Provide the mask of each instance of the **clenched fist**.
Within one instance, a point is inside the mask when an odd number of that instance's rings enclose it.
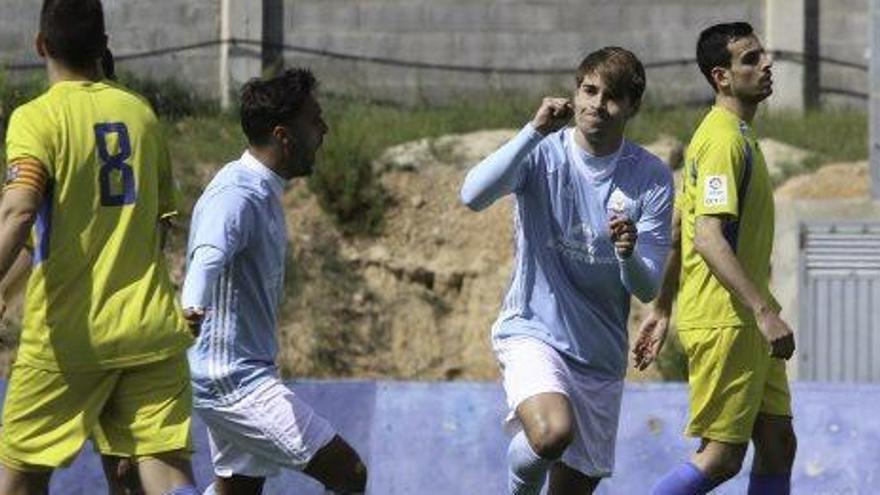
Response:
[[[573,106],[569,99],[565,98],[551,97],[545,97],[543,100],[532,121],[532,126],[540,133],[544,135],[554,132],[562,128],[570,121],[574,114]]]

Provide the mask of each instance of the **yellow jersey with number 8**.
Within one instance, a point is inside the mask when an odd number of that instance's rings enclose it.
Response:
[[[17,361],[39,368],[55,370],[88,371],[137,365],[164,359],[184,350],[192,341],[177,304],[160,245],[159,219],[176,213],[176,194],[165,137],[157,119],[145,99],[110,81],[62,81],[51,86],[44,94],[16,109],[10,118],[6,141],[7,163],[39,161],[49,175],[32,235],[34,265],[28,285]]]

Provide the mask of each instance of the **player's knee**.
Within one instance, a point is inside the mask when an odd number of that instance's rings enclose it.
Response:
[[[573,440],[574,434],[572,425],[567,422],[561,421],[556,422],[547,422],[536,428],[529,440],[534,452],[540,457],[546,459],[559,459]]]
[[[742,467],[744,456],[744,450],[733,449],[723,450],[718,452],[710,458],[707,464],[707,473],[712,479],[719,480],[726,480],[732,478],[738,474]]]
[[[0,493],[13,495],[35,493],[48,493],[51,471],[41,471],[37,472],[25,471],[19,471],[5,466],[0,472]]]
[[[770,472],[789,472],[793,463],[797,448],[797,439],[790,421],[783,421],[763,420],[760,416],[756,422],[753,438],[758,456],[763,464],[771,464],[762,467]]]
[[[729,479],[735,477],[740,471],[742,467],[743,460],[740,456],[740,458],[734,458],[726,459],[720,464],[719,474],[718,478],[725,479]]]

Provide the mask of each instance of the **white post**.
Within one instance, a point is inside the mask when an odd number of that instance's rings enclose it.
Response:
[[[219,80],[220,102],[221,108],[225,110],[229,108],[231,104],[230,91],[229,51],[230,27],[230,0],[220,0],[221,5],[220,24],[220,38],[221,42],[219,46],[220,51],[219,64]]]
[[[765,27],[764,42],[767,49],[772,51],[778,50],[802,55],[805,51],[805,16],[806,10],[804,0],[765,0]],[[768,101],[771,109],[791,109],[802,110],[804,106],[804,64],[777,58],[774,62],[774,92]]]
[[[871,42],[870,54],[870,85],[869,89],[870,95],[869,116],[870,138],[870,155],[872,186],[872,196],[874,200],[880,199],[880,0],[872,0],[871,5],[871,17],[869,38]]]
[[[263,9],[263,2],[255,0],[223,0],[226,14],[222,18],[226,23],[225,29],[221,22],[221,30],[226,40],[235,39],[256,42],[247,44],[237,43],[224,43],[227,60],[224,79],[226,83],[226,90],[224,96],[228,106],[231,102],[233,93],[238,91],[241,85],[251,78],[260,76],[262,72]]]

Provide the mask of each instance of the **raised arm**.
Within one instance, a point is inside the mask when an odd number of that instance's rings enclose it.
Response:
[[[460,197],[461,201],[472,210],[479,211],[489,206],[498,199],[513,192],[522,181],[526,159],[530,153],[546,135],[563,127],[571,118],[573,114],[571,103],[566,98],[545,98],[532,121],[523,128],[516,136],[469,171],[461,188]]]

